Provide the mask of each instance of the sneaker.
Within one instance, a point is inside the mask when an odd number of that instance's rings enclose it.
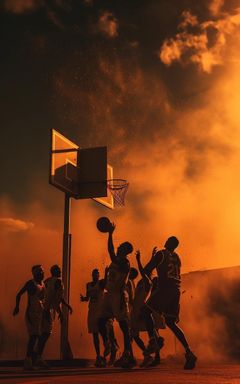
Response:
[[[140,367],[150,367],[154,360],[152,356],[149,353],[148,355],[144,355],[144,359],[140,365]]]
[[[187,353],[186,351],[185,357],[186,361],[184,367],[185,370],[190,370],[194,368],[197,360],[197,358],[193,353],[192,351],[188,351]]]
[[[158,343],[154,337],[150,339],[147,347],[145,351],[144,352],[144,356],[149,355],[152,353],[153,353],[159,350],[159,346]]]
[[[33,365],[31,357],[26,357],[24,361],[24,367],[23,365],[24,370],[29,371],[30,371],[34,369],[33,366]]]
[[[161,361],[159,356],[155,356],[153,359],[152,364],[151,362],[150,366],[153,367],[160,365]]]
[[[102,368],[106,367],[106,360],[105,358],[101,356],[97,356],[95,362],[95,367]]]
[[[113,365],[115,367],[121,367],[123,362],[124,362],[129,355],[129,354],[130,353],[125,351],[120,357],[120,358],[115,361]]]
[[[137,365],[137,361],[136,360],[131,354],[129,351],[124,351],[122,355],[119,359],[115,361],[114,366],[115,367],[128,368],[132,368]]]
[[[37,368],[45,369],[49,369],[50,368],[48,364],[41,356],[37,356],[36,360],[34,364]]]

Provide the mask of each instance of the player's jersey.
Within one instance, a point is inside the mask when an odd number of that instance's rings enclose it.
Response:
[[[159,262],[156,267],[158,276],[158,281],[159,287],[169,285],[175,287],[180,287],[181,277],[180,275],[181,263],[179,256],[174,252],[170,252],[169,250],[165,249],[164,249],[156,253],[155,257],[159,257]]]
[[[64,290],[62,280],[57,277],[52,276],[45,280],[46,292],[45,305],[45,309],[52,309],[56,311],[58,309],[63,298],[63,294]]]
[[[101,280],[95,283],[91,282],[87,283],[87,294],[89,298],[89,306],[99,304],[103,299],[104,291],[102,287],[101,286]]]
[[[37,283],[34,279],[27,281],[28,304],[27,307],[27,311],[36,312],[42,312],[44,307],[45,293],[45,286],[44,282],[40,283]]]
[[[130,269],[130,265],[128,260],[126,259],[118,263],[112,262],[109,267],[107,278],[106,286],[106,290],[110,293],[115,292],[122,292],[126,287],[126,286],[128,279]]]

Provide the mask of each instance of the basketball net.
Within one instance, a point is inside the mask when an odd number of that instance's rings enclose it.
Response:
[[[112,179],[107,181],[107,186],[110,192],[113,197],[114,205],[117,206],[124,206],[125,204],[125,196],[127,192],[129,185],[129,184],[126,180],[120,179]]]

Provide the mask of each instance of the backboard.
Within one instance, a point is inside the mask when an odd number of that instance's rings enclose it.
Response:
[[[109,208],[114,208],[114,204],[113,199],[107,188],[107,180],[114,178],[113,177],[113,168],[107,164],[107,147],[85,148],[81,148],[76,144],[57,131],[53,129],[51,133],[50,166],[50,172],[49,181],[52,185],[71,196],[77,199],[93,198],[95,200],[99,203]]]
[[[71,169],[74,173],[74,171],[77,166],[77,162],[79,146],[73,142],[68,139],[57,131],[52,128],[51,137],[50,160],[50,173],[49,182],[63,192],[70,194],[73,198],[77,196],[77,190],[72,180]]]

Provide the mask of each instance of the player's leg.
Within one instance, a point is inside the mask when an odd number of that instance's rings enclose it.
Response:
[[[166,317],[165,322],[166,320],[166,324],[169,328],[174,334],[179,341],[181,343],[185,350],[185,357],[186,361],[184,367],[184,369],[193,369],[195,366],[197,359],[197,358],[193,353],[191,350],[187,340],[182,329],[176,324],[175,319],[170,317]]]
[[[93,342],[97,358],[99,355],[100,357],[100,347],[99,336],[97,332],[95,332],[91,335],[93,335]]]
[[[99,368],[105,367],[106,365],[105,359],[100,355],[100,345],[99,334],[98,332],[94,332],[92,333],[93,337],[93,342],[96,354],[95,366]]]
[[[136,365],[136,361],[134,358],[132,349],[129,322],[129,310],[128,295],[126,291],[125,291],[112,295],[112,309],[115,317],[119,324],[121,330],[123,334],[124,346],[124,350],[122,356],[115,362],[114,366],[119,366],[123,368],[130,368]]]
[[[107,323],[109,319],[110,318],[104,317],[100,317],[98,321],[98,326],[99,332],[102,338],[104,346],[104,357],[108,356],[110,354],[111,350],[111,345],[109,339],[107,327]]]
[[[48,310],[49,311],[45,310],[43,313],[41,334],[39,338],[37,348],[37,352],[36,365],[41,368],[49,368],[49,366],[45,360],[43,360],[42,356],[46,346],[48,340],[51,335],[53,327],[53,320],[54,316],[52,311]]]
[[[28,308],[25,314],[25,322],[27,330],[29,337],[27,345],[26,357],[24,361],[24,369],[28,370],[32,370],[34,366],[36,355],[36,353],[35,348],[41,333],[42,316],[42,312],[35,312]]]
[[[37,342],[39,336],[37,335],[29,335],[29,340],[28,338],[27,346],[26,357],[24,361],[24,369],[27,370],[32,370],[33,368],[33,363],[35,355],[35,346]]]
[[[119,325],[121,330],[122,330],[124,341],[124,351],[132,352],[131,341],[130,332],[128,324],[129,323],[125,320],[121,320],[123,321],[119,321]]]
[[[133,339],[139,348],[144,352],[146,349],[146,347],[142,339],[141,338],[139,333],[135,333],[137,334],[133,335]]]
[[[108,334],[110,343],[111,345],[111,351],[109,360],[108,364],[111,365],[113,365],[116,359],[117,351],[119,350],[119,346],[117,340],[115,336],[113,324],[113,319],[109,319],[107,323]]]
[[[153,319],[152,309],[146,305],[142,308],[142,316],[145,322],[146,330],[148,334],[149,338],[148,346],[147,346],[146,350],[146,354],[150,354],[158,350],[159,349],[158,342],[158,336],[156,332],[154,318]]]
[[[197,358],[193,353],[190,348],[189,344],[185,336],[183,331],[177,324],[178,318],[179,320],[180,298],[180,291],[178,290],[173,290],[172,292],[170,291],[168,296],[169,300],[168,304],[166,307],[165,322],[167,327],[171,330],[182,345],[184,347],[185,351],[185,357],[186,361],[184,367],[184,369],[193,369],[195,366],[197,359]]]

